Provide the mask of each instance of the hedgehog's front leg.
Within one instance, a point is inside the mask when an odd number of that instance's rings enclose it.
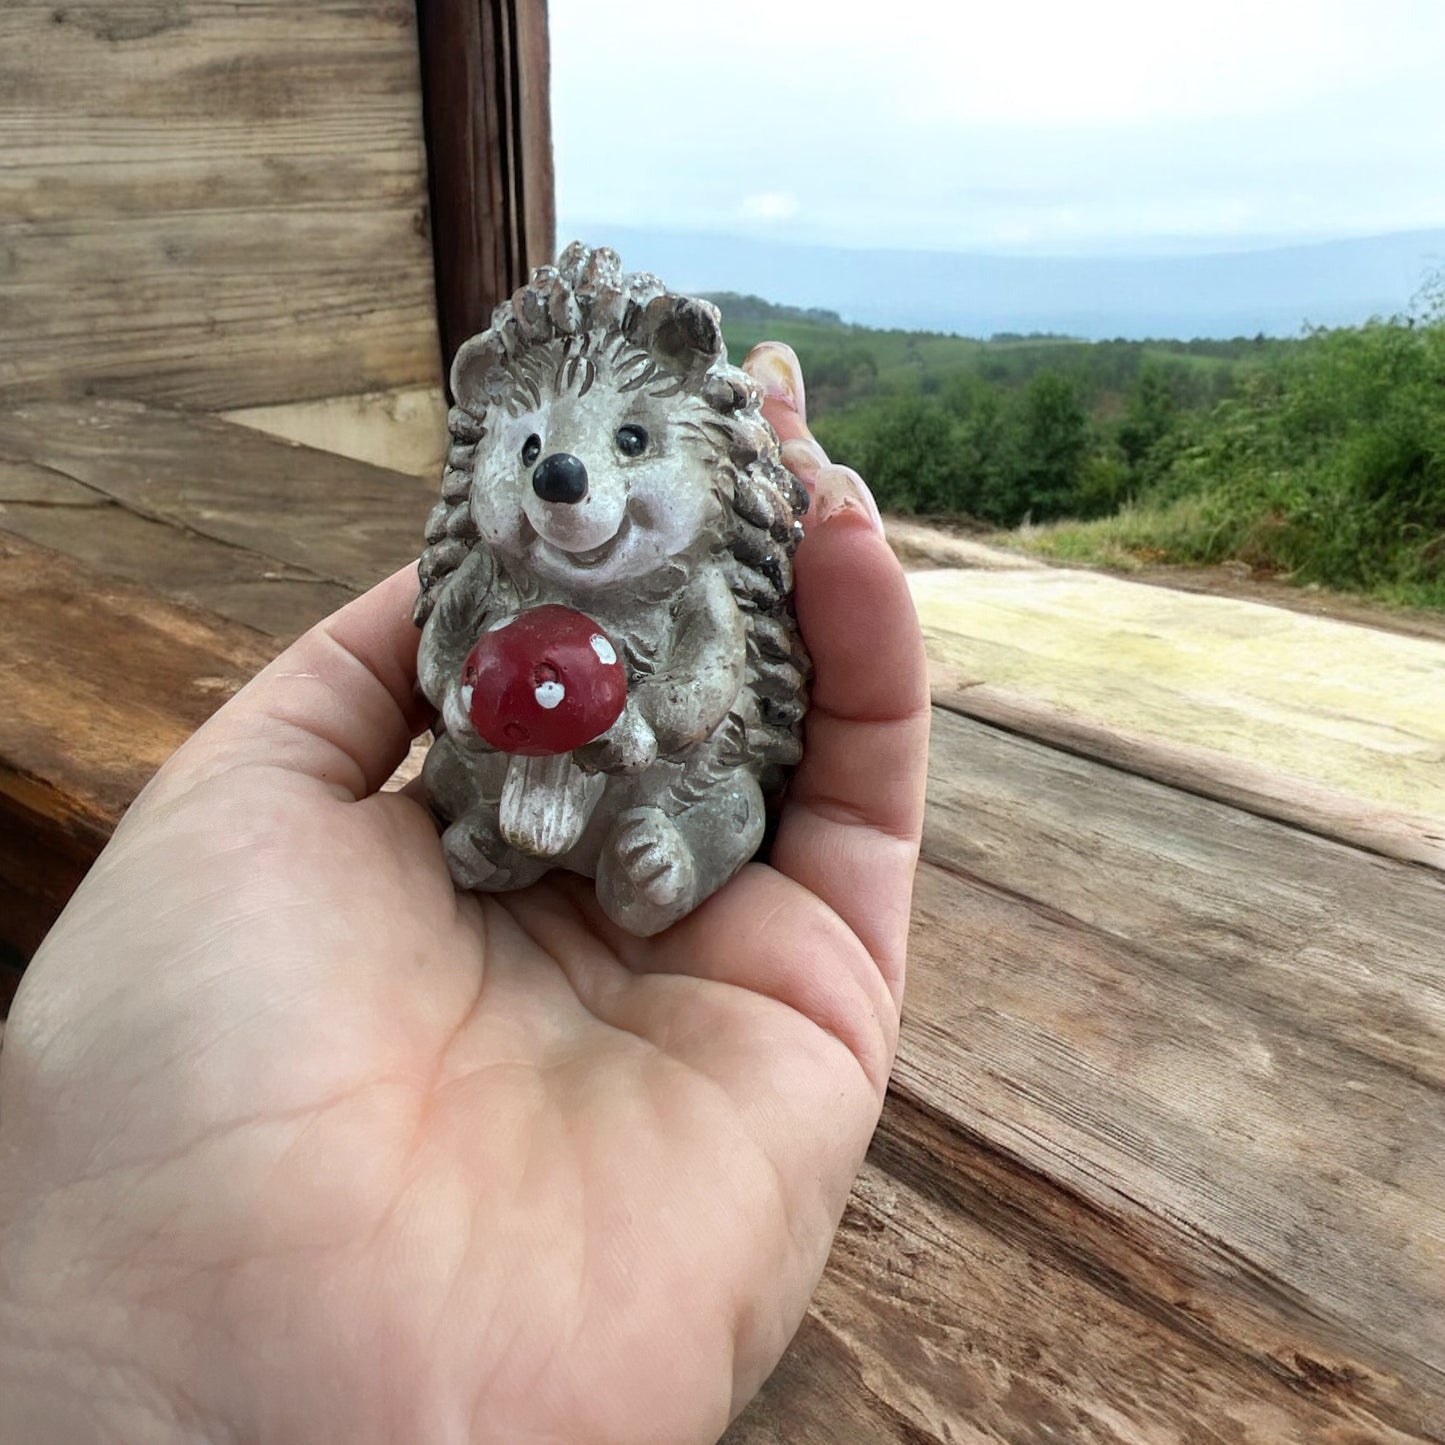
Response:
[[[628,808],[618,814],[597,863],[597,896],[602,907],[615,922],[637,936],[652,936],[680,919],[725,883],[754,855],[762,839],[765,807],[757,780],[744,768],[725,774],[701,800],[688,803],[669,791],[655,803]]]

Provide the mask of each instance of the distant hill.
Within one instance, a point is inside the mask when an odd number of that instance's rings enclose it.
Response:
[[[1445,268],[1445,229],[1305,245],[1182,256],[1055,258],[897,250],[866,250],[797,245],[704,233],[667,232],[571,223],[558,240],[581,239],[618,248],[628,268],[655,271],[676,289],[782,299],[799,319],[823,310],[855,324],[986,337],[1001,333],[1067,335],[1086,339],[1297,335],[1303,326],[1350,325],[1403,312],[1428,276]]]
[[[823,308],[805,308],[772,302],[757,296],[724,291],[702,293],[721,309],[725,316],[734,321],[765,323],[801,323],[840,328],[847,325],[836,311]]]

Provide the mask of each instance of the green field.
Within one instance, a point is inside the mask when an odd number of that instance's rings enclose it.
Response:
[[[1362,592],[1407,605],[1445,608],[1445,312],[1438,287],[1424,293],[1411,313],[1352,329],[1310,332],[1295,339],[1083,342],[1056,336],[971,338],[851,327],[826,313],[774,306],[752,297],[719,296],[730,353],[739,359],[760,339],[785,340],[798,352],[808,382],[810,419],[825,448],[867,476],[884,508],[1012,531],[1011,541],[1061,560],[1105,563],[1215,563],[1233,558],[1290,580]]]

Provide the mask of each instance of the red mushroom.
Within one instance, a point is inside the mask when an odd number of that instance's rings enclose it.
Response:
[[[477,733],[498,750],[531,756],[547,756],[570,752],[606,732],[623,712],[627,694],[627,674],[614,644],[594,620],[563,605],[546,605],[513,616],[484,633],[468,654],[462,674],[462,697]]]

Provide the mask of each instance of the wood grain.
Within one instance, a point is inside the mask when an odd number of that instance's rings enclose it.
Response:
[[[927,637],[935,698],[955,708],[1150,775],[1415,860],[1445,864],[1445,645],[1221,597],[1201,597],[1083,572],[1025,571],[921,571],[910,578]]]
[[[24,471],[0,457],[0,524],[8,534],[54,549],[109,576],[152,588],[158,596],[201,607],[280,639],[292,636],[354,595],[351,589],[303,569],[284,566],[259,554],[135,511],[105,493],[58,473],[36,468],[34,481],[27,485]],[[61,483],[71,488],[63,503],[54,499]]]
[[[437,312],[444,362],[447,366],[464,340],[489,326],[492,309],[523,283],[530,268],[552,259],[555,245],[546,0],[418,0],[428,154],[436,243]]]
[[[266,0],[134,0],[126,6],[11,0],[0,11],[0,397],[98,392],[220,410],[439,382],[415,14],[409,4]]]
[[[1402,1445],[1432,1438],[1382,1424],[1349,1398],[1348,1384],[1302,1356],[1262,1361],[1222,1350],[1182,1312],[1163,1319],[1154,1302],[1161,1293],[1188,1297],[1192,1281],[1166,1264],[1140,1258],[1110,1224],[909,1104],[894,1099],[852,1196],[809,1314],[777,1371],[725,1437],[726,1445],[950,1445],[962,1442],[1050,1445]],[[1130,1269],[1152,1285],[1147,1293],[1131,1290]]]
[[[1046,907],[1056,914],[1140,951],[1152,965],[1220,994],[1223,989],[1246,1011],[1310,1018],[1330,1052],[1378,1062],[1445,1089],[1445,881],[1436,872],[1369,856],[1351,848],[935,710],[934,745],[938,762],[930,773],[924,852],[945,869]]]
[[[886,1441],[1246,1442],[1250,1445],[1421,1441],[1445,1439],[1445,1076],[1445,884],[1431,871],[1388,861],[938,712],[924,863],[916,893],[904,1038],[885,1115],[796,1350],[729,1436],[731,1444]]]
[[[940,718],[924,868],[916,897],[910,1006],[895,1088],[1100,1212],[1150,1257],[1184,1269],[1194,1280],[1187,1297],[1163,1298],[1145,1273],[1129,1282],[1166,1315],[1179,1310],[1214,1337],[1217,1353],[1251,1355],[1262,1367],[1298,1356],[1349,1382],[1350,1399],[1388,1427],[1425,1435],[1445,1417],[1445,1075],[1445,884],[1433,872],[1389,862],[958,719]]]
[[[0,531],[0,617],[3,621],[0,678],[0,873],[12,906],[0,912],[0,936],[23,951],[32,950],[146,779],[207,716],[273,655],[278,644],[254,631],[160,599],[148,590],[115,582],[67,557]]]
[[[0,408],[0,458],[14,459],[32,479],[38,470],[89,489],[95,499],[153,524],[150,546],[138,540],[130,553],[124,550],[125,533],[116,532],[119,570],[233,616],[233,603],[220,601],[216,590],[224,580],[255,594],[254,607],[275,606],[260,595],[282,583],[311,591],[300,611],[308,623],[416,556],[436,484],[282,441],[221,420],[117,401],[81,403],[36,401]],[[88,528],[69,510],[42,539],[64,543],[65,547],[98,562],[109,545],[114,512],[93,519]],[[42,536],[45,520],[11,503],[15,529]],[[237,556],[221,559],[220,549],[242,549]],[[194,570],[194,587],[181,579]]]
[[[1059,705],[984,683],[960,688],[936,687],[935,702],[951,711],[1184,791],[1202,796],[1388,857],[1445,871],[1445,818],[1407,811],[1355,793],[1333,788],[1213,748],[1173,741],[1154,732],[1132,732]],[[1360,777],[1368,778],[1368,762],[1362,759]]]
[[[1334,1057],[1307,1018],[1261,1019],[1204,985],[1153,974],[1129,951],[1050,920],[1025,904],[981,891],[973,897],[929,869],[920,888],[919,927],[953,950],[949,968],[917,971],[895,1088],[1098,1214],[1135,1253],[1107,1255],[1120,1294],[1145,1300],[1155,1315],[1204,1334],[1216,1355],[1249,1357],[1263,1370],[1300,1358],[1299,1370],[1348,1382],[1350,1399],[1384,1426],[1429,1437],[1445,1406],[1445,1282],[1442,1278],[1441,1113],[1439,1090],[1342,1050]],[[1078,1232],[1077,1209],[1064,1208],[1055,1223],[1067,1238]],[[1362,1009],[1361,1032],[1375,1021]]]
[[[0,405],[0,801],[0,937],[27,953],[33,950],[147,776],[234,687],[284,643],[417,554],[434,484],[275,439],[217,419],[122,402],[97,400]]]

